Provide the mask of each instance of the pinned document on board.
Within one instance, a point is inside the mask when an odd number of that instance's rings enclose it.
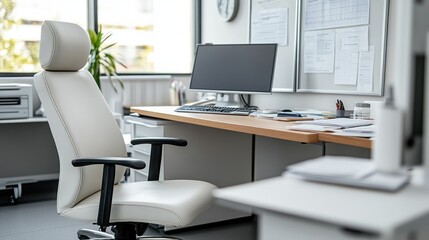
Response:
[[[357,90],[363,92],[371,92],[373,89],[373,83],[374,65],[374,61],[375,47],[371,45],[368,52],[360,52],[359,57],[359,62],[358,79]]]
[[[351,52],[368,51],[369,45],[369,26],[359,26],[361,27],[356,27],[340,29],[337,29],[335,33],[336,35],[336,51],[343,52]]]
[[[304,33],[304,73],[334,73],[334,67],[335,31],[333,30],[323,30],[321,31],[313,31]]]
[[[252,10],[251,13],[250,39],[251,43],[276,43],[281,46],[288,46],[288,41],[289,9],[286,1],[282,0],[252,0],[251,3]]]
[[[335,84],[350,85],[356,85],[357,80],[358,68],[358,62],[359,56],[358,52],[339,52],[337,51],[335,55],[335,65],[334,80]]]
[[[306,8],[305,15],[305,30],[311,30],[331,28],[350,26],[357,25],[369,24],[369,20],[370,0],[343,0],[339,1],[323,0],[306,0],[305,3]]]
[[[288,8],[277,8],[275,9],[266,9],[261,11],[257,13],[252,17],[251,30],[251,43],[277,43],[281,46],[288,46]]]
[[[337,29],[335,32],[335,45],[335,64],[334,83],[344,85],[356,85],[357,83],[359,60],[359,51],[365,52],[369,50],[368,41],[368,26],[360,26],[362,27],[357,27],[341,29]]]

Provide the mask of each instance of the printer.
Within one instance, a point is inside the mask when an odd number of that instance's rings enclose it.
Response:
[[[10,84],[0,84],[0,119],[10,119],[29,118],[33,117],[33,99],[32,94],[33,92],[31,84],[8,83]]]

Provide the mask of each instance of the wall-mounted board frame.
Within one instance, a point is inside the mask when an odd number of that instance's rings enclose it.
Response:
[[[298,17],[299,21],[297,41],[298,45],[296,77],[296,92],[302,92],[383,96],[384,92],[385,62],[389,0],[316,0],[299,0],[298,7],[300,9]]]
[[[296,39],[296,35],[298,28],[299,5],[297,0],[251,0],[249,18],[249,43],[278,43],[277,56],[272,91],[275,92],[295,92],[295,84],[297,64],[296,59],[298,47]]]

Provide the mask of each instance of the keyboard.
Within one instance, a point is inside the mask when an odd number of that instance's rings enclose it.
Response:
[[[184,105],[179,107],[174,111],[178,112],[182,112],[203,113],[212,113],[216,114],[237,115],[241,115],[246,116],[248,115],[255,110],[254,108],[238,107],[227,107],[208,105],[201,105],[203,106],[197,105],[198,106],[190,105]]]

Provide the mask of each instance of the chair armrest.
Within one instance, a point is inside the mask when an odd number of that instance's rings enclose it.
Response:
[[[96,165],[103,164],[103,173],[102,182],[99,205],[97,223],[100,227],[103,233],[110,224],[110,215],[112,202],[114,182],[115,178],[115,171],[116,165],[138,169],[142,169],[146,166],[145,162],[139,159],[120,157],[104,157],[100,158],[84,158],[72,160],[72,165],[75,167],[82,167],[90,165]]]
[[[167,137],[148,137],[144,138],[139,138],[131,140],[131,145],[147,144],[151,144],[150,162],[149,166],[148,177],[148,181],[155,181],[159,180],[160,171],[162,155],[162,148],[164,144],[172,145],[177,146],[182,146],[182,147],[187,145],[187,141],[183,139]]]
[[[118,165],[135,169],[142,169],[146,166],[145,162],[139,159],[124,157],[104,157],[100,158],[84,158],[72,160],[72,165],[76,167],[80,167],[84,166],[100,164],[113,165]]]
[[[132,145],[147,144],[166,144],[178,146],[185,146],[187,145],[187,141],[183,139],[167,137],[147,137],[145,138],[140,138],[132,139],[131,142]]]

